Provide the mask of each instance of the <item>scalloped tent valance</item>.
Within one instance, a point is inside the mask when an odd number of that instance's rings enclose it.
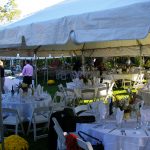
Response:
[[[16,22],[0,27],[0,55],[8,54],[13,55],[17,49],[20,53],[28,56],[33,54],[36,47],[41,46],[38,50],[37,54],[42,55],[47,55],[51,53],[56,55],[61,53],[59,51],[61,50],[64,55],[68,53],[72,55],[76,50],[76,53],[81,54],[80,50],[84,50],[84,55],[90,55],[92,49],[92,55],[97,56],[104,57],[107,53],[107,56],[130,55],[149,55],[148,49],[150,42],[148,34],[150,29],[150,20],[149,16],[150,12],[150,0],[128,0],[124,1],[116,0],[108,0],[110,1],[102,0],[67,0],[57,5],[52,6],[31,15]],[[142,46],[142,53],[138,46],[137,38]],[[6,53],[5,50],[10,52]]]

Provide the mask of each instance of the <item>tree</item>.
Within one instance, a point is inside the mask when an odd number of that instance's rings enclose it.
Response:
[[[6,0],[5,4],[2,6],[0,6],[0,21],[6,23],[4,22],[8,22],[14,19],[15,19],[20,16],[21,12],[21,11],[17,9],[17,3],[16,5],[15,0]]]

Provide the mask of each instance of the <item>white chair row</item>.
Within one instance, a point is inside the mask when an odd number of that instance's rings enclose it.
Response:
[[[75,106],[76,102],[80,103],[78,104],[84,103],[84,100],[88,100],[89,102],[92,101],[96,101],[101,99],[102,97],[105,100],[107,100],[108,97],[112,95],[113,89],[115,82],[112,82],[108,88],[108,86],[104,87],[96,88],[97,89],[92,88],[82,89],[81,90],[75,89],[71,89],[63,87],[63,85],[62,84],[58,85],[59,92],[61,92],[61,102],[62,100],[65,104],[66,107],[68,104],[72,104],[70,105]],[[58,94],[57,92],[56,94]]]
[[[34,109],[31,117],[28,118],[29,123],[27,132],[27,136],[31,130],[34,134],[34,141],[35,141],[40,138],[47,136],[48,134],[43,133],[39,135],[39,130],[47,129],[48,131],[49,120],[52,110],[52,108],[47,106],[48,107],[39,107]],[[20,130],[24,135],[25,133],[23,125],[23,118],[21,118],[17,110],[18,109],[8,108],[2,108],[3,118],[3,124],[5,128],[6,129],[11,130],[16,133],[17,135]],[[15,127],[15,129],[13,128],[11,127]],[[20,129],[21,126],[21,131]],[[40,127],[39,125],[40,123]],[[31,129],[32,126],[32,130]]]

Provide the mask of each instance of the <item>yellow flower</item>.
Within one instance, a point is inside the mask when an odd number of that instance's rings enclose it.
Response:
[[[23,138],[17,135],[12,135],[4,139],[4,144],[5,150],[28,150],[29,146],[27,141]],[[0,146],[0,150],[2,149],[1,144]]]
[[[48,79],[47,84],[52,85],[50,84],[55,84],[55,80],[49,80]]]
[[[27,84],[23,83],[22,84],[22,88],[27,88],[29,86]]]

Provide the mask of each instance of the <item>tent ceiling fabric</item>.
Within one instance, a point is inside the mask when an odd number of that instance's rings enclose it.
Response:
[[[41,55],[47,55],[53,53],[53,55],[61,54],[66,55],[73,55],[74,49],[78,54],[82,53],[78,51],[83,49],[83,44],[85,49],[84,55],[91,55],[91,50],[94,50],[92,56],[98,56],[102,57],[106,55],[114,56],[121,55],[139,55],[139,51],[138,44],[136,39],[144,39],[139,41],[142,45],[150,45],[150,36],[147,37],[148,34],[150,29],[150,20],[149,16],[150,12],[150,0],[128,0],[124,1],[116,0],[108,0],[110,1],[102,0],[67,0],[57,5],[52,6],[42,10],[16,22],[0,27],[0,55],[4,55],[5,53],[11,55],[16,55],[19,50],[22,55],[30,56],[34,54],[33,49],[41,44],[41,47],[36,54]],[[142,48],[144,56],[149,54],[147,47],[144,53],[144,46]],[[14,51],[17,49],[17,53]]]

